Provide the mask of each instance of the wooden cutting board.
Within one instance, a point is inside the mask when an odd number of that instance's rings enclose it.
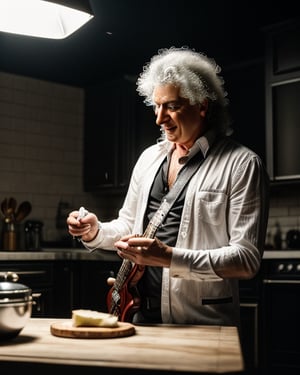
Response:
[[[112,338],[129,336],[135,334],[135,327],[130,323],[122,322],[118,322],[118,327],[74,327],[72,324],[72,320],[68,321],[51,323],[50,327],[50,331],[52,335],[61,337],[70,338],[85,338],[83,339],[92,338],[96,339],[107,338]]]

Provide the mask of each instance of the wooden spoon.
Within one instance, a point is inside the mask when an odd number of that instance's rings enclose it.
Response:
[[[1,203],[1,210],[4,216],[6,216],[6,215],[8,204],[7,198],[5,198]]]
[[[16,204],[17,204],[15,199],[13,198],[8,198],[10,199],[5,198],[2,202],[1,205],[1,209],[3,214],[5,218],[10,218],[8,219],[13,220],[14,218]]]
[[[10,211],[14,213],[16,209],[17,203],[16,199],[12,197],[10,197],[8,201],[8,208],[12,209]]]
[[[22,221],[25,217],[29,215],[32,209],[31,203],[27,201],[23,201],[18,207],[15,216],[15,221],[18,222]]]

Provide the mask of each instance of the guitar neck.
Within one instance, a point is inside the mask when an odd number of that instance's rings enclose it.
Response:
[[[114,284],[114,289],[118,291],[120,291],[123,286],[124,285],[127,278],[130,273],[132,268],[132,264],[130,260],[127,259],[123,259],[123,261],[116,277]]]
[[[142,237],[149,238],[154,238],[155,235],[158,227],[150,221],[146,228],[145,232],[143,233]]]

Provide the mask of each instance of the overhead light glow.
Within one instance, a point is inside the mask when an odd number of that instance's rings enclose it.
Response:
[[[0,31],[18,34],[45,38],[62,39],[67,37],[85,24],[94,17],[91,13],[87,13],[81,10],[75,9],[53,2],[38,0],[0,0]]]

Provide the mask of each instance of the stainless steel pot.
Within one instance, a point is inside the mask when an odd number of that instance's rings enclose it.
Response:
[[[25,326],[28,320],[30,319],[32,311],[32,290],[23,284],[17,283],[18,279],[18,274],[11,272],[0,272],[0,283],[0,340],[11,339],[17,336]]]

